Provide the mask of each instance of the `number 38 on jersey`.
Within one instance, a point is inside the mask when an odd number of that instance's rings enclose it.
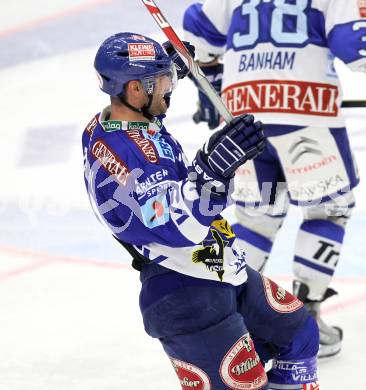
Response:
[[[247,49],[254,46],[259,42],[270,42],[276,46],[287,46],[300,47],[305,46],[308,39],[308,17],[307,13],[309,0],[294,0],[290,3],[286,0],[244,0],[234,13],[233,22],[231,28],[232,47],[236,50]]]

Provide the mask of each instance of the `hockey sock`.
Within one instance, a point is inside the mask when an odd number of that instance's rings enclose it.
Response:
[[[303,222],[298,233],[295,246],[294,267],[295,278],[308,285],[309,289],[308,299],[315,300],[321,299],[328,286],[333,275],[338,262],[344,236],[344,228],[328,220],[314,220],[316,219]]]

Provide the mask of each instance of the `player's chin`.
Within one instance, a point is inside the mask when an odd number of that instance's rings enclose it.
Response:
[[[165,114],[167,112],[168,108],[166,101],[163,97],[152,111],[154,116],[161,115]]]
[[[167,112],[168,108],[168,107],[164,101],[164,108],[163,106],[161,114],[165,114]]]

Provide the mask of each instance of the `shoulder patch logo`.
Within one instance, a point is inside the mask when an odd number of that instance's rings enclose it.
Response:
[[[201,369],[189,363],[184,362],[174,358],[170,358],[171,362],[176,373],[178,377],[183,390],[212,390],[210,380],[207,374]]]
[[[220,367],[220,375],[224,383],[231,389],[238,389],[255,390],[262,389],[267,382],[267,378],[266,373],[261,363],[258,355],[254,348],[254,344],[248,333],[243,336],[233,345],[225,356]]]
[[[154,164],[159,163],[159,159],[158,154],[154,145],[149,139],[145,138],[139,130],[126,130],[126,132],[125,132],[130,140],[135,143],[135,144],[140,150],[144,156],[146,160]]]
[[[98,123],[98,115],[96,115],[88,124],[85,129],[85,130],[90,136],[90,137],[92,136],[95,129]]]
[[[152,133],[151,131],[147,132],[143,132],[143,136],[151,141],[155,145],[156,149],[158,152],[159,156],[163,158],[172,160],[174,163],[175,159],[175,158],[173,150],[171,146],[161,135],[161,133],[157,132]]]
[[[92,154],[110,174],[114,176],[119,184],[125,185],[130,172],[126,164],[120,159],[117,156],[102,140],[97,140],[94,144],[92,148]]]
[[[295,311],[302,307],[303,303],[296,297],[288,292],[283,288],[279,286],[274,282],[270,279],[262,275],[261,275],[264,287],[265,294],[267,301],[272,308],[276,311],[282,313],[290,313]]]

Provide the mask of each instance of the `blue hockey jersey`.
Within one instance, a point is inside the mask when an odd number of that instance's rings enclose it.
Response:
[[[333,65],[336,56],[349,66],[352,70],[366,72],[366,0],[207,0],[202,3],[192,4],[187,10],[184,17],[184,27],[187,40],[196,46],[197,53],[210,53],[223,56],[224,67],[222,95],[227,106],[234,115],[239,115],[247,112],[255,114],[257,119],[267,123],[301,126],[334,127],[344,127],[339,108],[342,98],[339,80]]]
[[[215,200],[200,195],[195,182],[187,180],[187,162],[180,145],[166,130],[162,122],[163,118],[156,118],[152,123],[142,122],[109,121],[110,107],[106,107],[102,113],[95,116],[85,129],[82,140],[85,163],[85,182],[91,204],[98,218],[119,240],[132,245],[144,257],[165,267],[190,276],[238,285],[246,281],[245,254],[236,244],[235,236],[228,222],[219,215],[227,203],[227,199]]]

